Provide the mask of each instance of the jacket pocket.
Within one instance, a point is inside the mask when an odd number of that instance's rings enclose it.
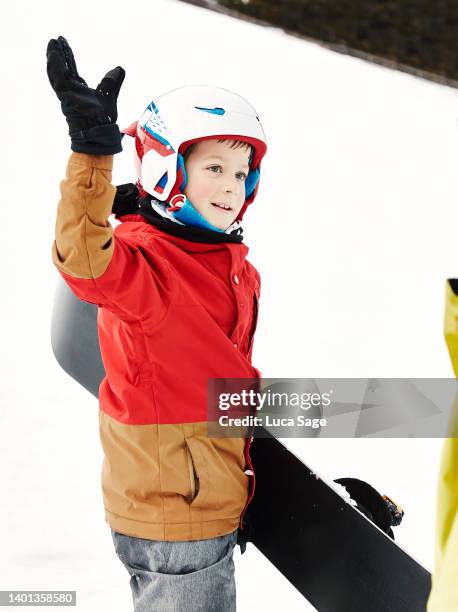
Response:
[[[186,446],[185,446],[187,462],[189,478],[191,491],[191,495],[189,499],[189,502],[191,505],[199,493],[200,487],[200,479],[197,471],[195,465],[190,447],[189,440],[185,439]]]
[[[243,472],[245,438],[209,438],[206,434],[197,434],[185,438],[192,461],[194,478],[198,479],[199,487],[194,498],[188,506],[193,511],[198,511],[198,514],[194,514],[194,520],[205,521],[239,516],[246,502],[248,485],[248,476]]]

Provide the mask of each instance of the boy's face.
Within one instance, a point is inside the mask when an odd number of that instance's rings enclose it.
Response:
[[[245,201],[245,183],[249,170],[248,164],[250,151],[250,147],[238,147],[231,149],[232,141],[228,140],[221,142],[215,139],[198,142],[187,158],[185,165],[187,176],[187,183],[184,193],[195,207],[207,221],[222,230],[226,230],[235,220]]]

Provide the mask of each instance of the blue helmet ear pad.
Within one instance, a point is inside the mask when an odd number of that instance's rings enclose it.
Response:
[[[250,171],[245,181],[245,191],[246,199],[250,197],[254,191],[259,180],[260,172],[258,168]]]

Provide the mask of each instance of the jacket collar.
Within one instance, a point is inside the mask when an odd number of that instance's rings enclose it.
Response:
[[[229,234],[219,232],[208,229],[178,224],[162,216],[151,207],[152,196],[139,199],[139,209],[138,213],[149,223],[157,227],[167,233],[194,242],[201,242],[213,244],[222,243],[240,243],[243,241],[242,228],[240,228],[233,233]]]
[[[117,190],[112,210],[116,218],[122,222],[133,220],[132,216],[138,217],[139,215],[148,223],[156,227],[167,234],[192,242],[212,244],[225,243],[243,243],[243,230],[241,227],[229,234],[219,232],[207,229],[183,225],[174,222],[162,216],[151,207],[152,196],[148,195],[146,197],[140,198],[137,186],[132,183],[117,186]]]

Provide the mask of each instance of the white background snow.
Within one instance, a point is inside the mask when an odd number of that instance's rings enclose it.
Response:
[[[97,402],[60,370],[50,349],[50,321],[57,275],[50,258],[59,186],[70,150],[67,127],[45,72],[45,50],[49,38],[64,34],[74,49],[80,72],[93,87],[112,66],[123,65],[127,74],[119,99],[119,124],[125,126],[136,120],[154,95],[185,84],[208,83],[237,91],[253,103],[261,118],[269,143],[257,200],[246,216],[246,242],[263,281],[260,316],[254,358],[265,377],[446,377],[452,375],[442,335],[445,278],[458,275],[456,251],[457,94],[455,90],[341,55],[270,28],[259,27],[172,0],[62,3],[48,1],[9,3],[3,10],[1,27],[2,225],[0,247],[2,264],[0,426],[0,589],[77,590],[78,610],[124,612],[132,608],[128,574],[115,555],[108,526],[104,521],[100,484],[102,453],[98,437]],[[351,475],[365,479],[403,504],[406,514],[403,526],[397,529],[397,540],[431,570],[433,563],[435,495],[441,440],[287,440],[288,445],[313,467],[329,478]],[[238,611],[310,610],[302,598],[251,545],[243,557],[236,553]],[[114,183],[134,180],[129,146],[115,161]]]

